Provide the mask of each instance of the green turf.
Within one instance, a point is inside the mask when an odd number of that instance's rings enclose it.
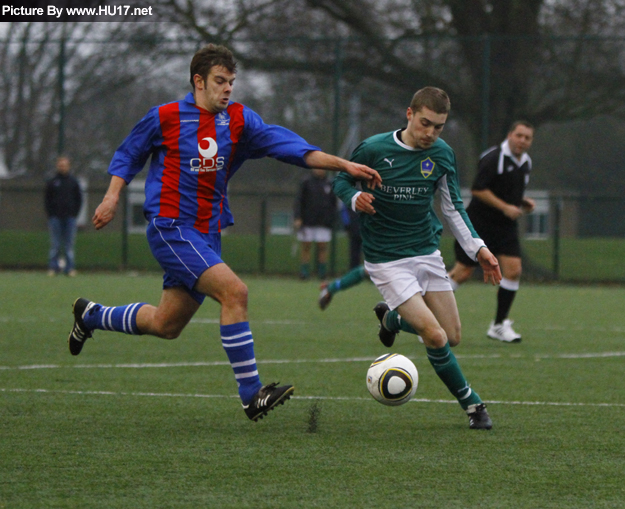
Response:
[[[161,277],[104,274],[48,278],[41,272],[0,272],[0,508],[58,507],[321,508],[620,508],[625,506],[625,433],[625,394],[622,383],[625,361],[625,288],[523,285],[514,307],[515,326],[523,335],[523,343],[512,345],[489,341],[484,334],[493,313],[495,289],[479,284],[467,284],[457,292],[464,332],[463,343],[454,350],[469,381],[488,403],[495,427],[489,432],[468,430],[468,420],[437,378],[414,337],[401,333],[393,350],[413,358],[421,375],[416,400],[397,408],[384,407],[370,397],[364,384],[368,361],[386,351],[376,339],[376,322],[371,309],[379,297],[370,282],[338,295],[324,313],[316,307],[317,283],[286,279],[243,278],[250,288],[250,318],[263,382],[279,381],[296,385],[296,397],[258,423],[249,422],[238,404],[233,376],[219,341],[218,305],[208,300],[178,340],[169,341],[97,331],[78,358],[70,357],[66,344],[73,298],[81,295],[112,305],[138,301],[158,302]]]

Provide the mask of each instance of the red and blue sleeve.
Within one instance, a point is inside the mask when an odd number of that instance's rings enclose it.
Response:
[[[265,157],[271,157],[286,163],[308,168],[303,158],[308,152],[322,150],[318,147],[310,144],[299,135],[281,126],[265,124],[259,115],[245,106],[244,112],[245,122],[244,134],[247,157],[253,159]]]
[[[131,132],[120,146],[115,153],[109,166],[108,173],[122,178],[128,183],[142,170],[148,158],[152,152],[158,145],[158,140],[162,138],[161,128],[158,113],[158,106],[150,110],[135,126]]]

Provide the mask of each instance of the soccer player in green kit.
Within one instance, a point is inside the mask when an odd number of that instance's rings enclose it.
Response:
[[[480,397],[468,384],[450,347],[459,344],[461,337],[461,325],[455,298],[438,248],[442,227],[432,208],[435,191],[440,193],[442,212],[453,234],[467,254],[482,266],[485,282],[499,283],[502,277],[498,262],[475,232],[464,209],[460,193],[454,152],[439,136],[446,122],[450,108],[449,97],[443,90],[428,86],[416,92],[407,111],[407,127],[397,131],[376,135],[362,142],[352,154],[351,161],[367,165],[378,171],[382,179],[382,187],[358,191],[354,178],[340,174],[333,183],[334,192],[345,204],[360,213],[366,271],[385,299],[373,308],[380,322],[379,337],[385,346],[391,347],[399,330],[421,335],[430,362],[439,377],[455,397],[468,415],[471,429],[491,429],[492,422]]]

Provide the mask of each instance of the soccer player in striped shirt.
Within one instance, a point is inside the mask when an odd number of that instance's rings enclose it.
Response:
[[[112,308],[79,297],[73,304],[74,324],[68,340],[71,354],[78,355],[95,329],[115,331],[133,335],[146,334],[167,339],[177,338],[208,295],[221,304],[220,326],[222,343],[232,367],[245,413],[253,422],[263,417],[270,410],[288,400],[295,389],[290,385],[262,384],[257,370],[252,333],[247,319],[247,287],[221,258],[221,230],[234,223],[228,203],[227,184],[246,159],[269,157],[303,167],[346,172],[354,178],[368,181],[371,186],[381,185],[380,177],[374,169],[327,154],[284,127],[265,124],[255,112],[242,104],[230,100],[236,75],[236,62],[230,50],[223,46],[210,44],[196,52],[190,66],[190,79],[193,90],[184,99],[152,108],[136,126],[115,153],[109,167],[110,185],[92,220],[96,229],[102,229],[114,218],[122,190],[141,171],[149,156],[151,161],[146,181],[144,213],[148,220],[147,237],[152,252],[164,271],[163,293],[158,307],[141,302]]]

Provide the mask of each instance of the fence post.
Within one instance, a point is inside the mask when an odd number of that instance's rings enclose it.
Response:
[[[59,116],[58,139],[58,155],[62,155],[64,152],[65,138],[65,71],[66,49],[66,41],[65,28],[63,28],[63,32],[60,39],[59,56],[58,82],[59,92]]]
[[[561,219],[562,197],[556,197],[554,205],[554,214],[553,237],[553,266],[552,271],[556,280],[559,280],[560,262],[560,225]]]
[[[489,114],[490,94],[490,71],[491,49],[491,37],[488,33],[482,36],[483,42],[482,69],[482,81],[481,100],[482,104],[481,139],[481,150],[484,150],[490,146],[489,142],[490,118]]]
[[[259,249],[259,273],[265,273],[266,249],[266,239],[267,229],[266,225],[267,205],[267,199],[263,198],[261,201],[260,220],[260,233],[259,238],[260,242]]]
[[[127,269],[128,265],[128,249],[129,217],[128,208],[129,193],[126,185],[122,192],[122,219],[121,250],[121,261],[120,270],[123,271]]]
[[[334,95],[333,137],[333,154],[338,155],[340,148],[339,132],[340,128],[341,92],[341,85],[343,66],[343,40],[339,38],[336,42],[335,49]],[[336,229],[333,224],[332,231],[332,235],[330,245],[330,254],[329,275],[334,275],[336,272],[336,254],[337,248]]]
[[[339,38],[336,42],[335,47],[334,85],[334,105],[333,120],[332,143],[332,148],[334,155],[338,154],[340,147],[340,127],[341,93],[341,85],[343,69],[343,40]]]

